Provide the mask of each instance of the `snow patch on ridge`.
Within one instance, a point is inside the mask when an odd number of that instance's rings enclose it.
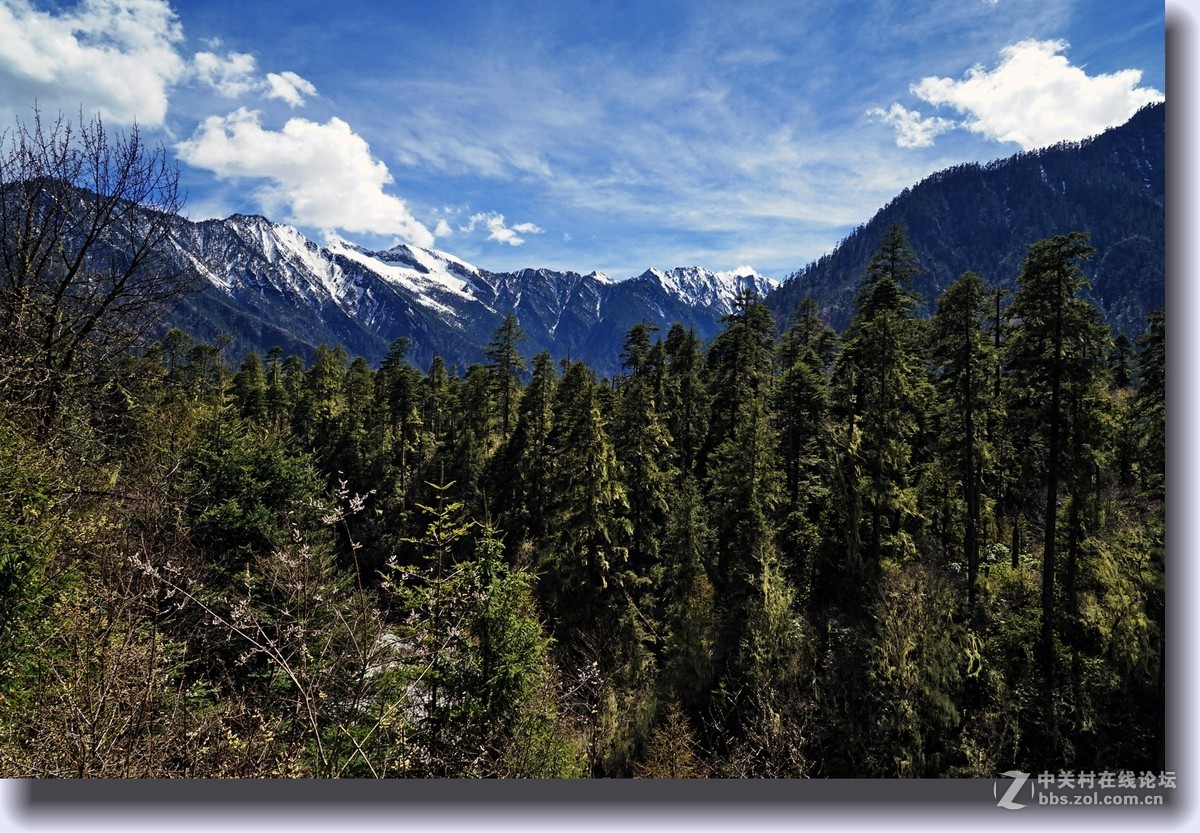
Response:
[[[339,246],[330,250],[331,254],[338,255],[358,264],[387,282],[400,287],[413,294],[415,301],[447,317],[458,318],[456,310],[430,296],[431,285],[474,300],[474,296],[468,291],[466,283],[443,273],[423,274],[414,268],[387,263],[373,254],[354,247]]]

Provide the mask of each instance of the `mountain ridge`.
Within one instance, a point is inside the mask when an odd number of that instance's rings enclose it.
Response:
[[[377,364],[396,337],[408,337],[412,362],[425,365],[436,355],[459,367],[479,361],[495,328],[509,311],[516,314],[526,334],[528,351],[549,350],[555,358],[580,358],[604,372],[617,370],[616,349],[629,325],[643,321],[664,329],[676,321],[697,328],[702,338],[712,337],[739,291],[753,291],[764,297],[776,284],[750,269],[720,273],[696,266],[649,270],[620,282],[603,274],[533,268],[493,273],[443,251],[402,244],[378,252],[337,237],[320,245],[293,227],[258,215],[235,214],[223,220],[183,221],[175,238],[180,256],[197,266],[207,281],[199,295],[183,302],[169,322],[207,341],[222,332],[221,320],[229,320],[228,354],[233,361],[251,350],[266,351],[265,341],[289,334],[282,346],[308,353],[321,341],[337,343]]]

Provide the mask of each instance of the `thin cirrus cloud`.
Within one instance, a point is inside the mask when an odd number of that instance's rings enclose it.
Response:
[[[166,118],[171,88],[188,75],[188,67],[178,48],[183,39],[182,28],[170,6],[159,0],[83,0],[79,5],[54,12],[38,10],[27,0],[0,0],[0,110],[16,116],[18,107],[31,106],[36,101],[43,112],[98,112],[115,123],[159,127]]]
[[[1006,142],[1028,148],[1096,133],[1162,96],[1155,67],[1148,83],[1133,69],[1107,74],[1067,57],[1067,39],[1096,55],[1130,55],[1115,67],[1140,66],[1154,48],[1108,48],[1140,41],[1116,23],[1099,46],[1071,0],[939,1],[920,13],[878,0],[824,0],[798,14],[772,3],[729,4],[700,0],[669,11],[641,3],[599,13],[583,0],[503,16],[396,16],[352,41],[355,51],[279,48],[278,29],[224,6],[191,0],[0,0],[0,121],[27,114],[34,101],[46,112],[101,113],[111,125],[138,123],[177,152],[195,204],[209,217],[248,207],[301,228],[404,238],[424,246],[452,234],[465,253],[506,269],[527,257],[619,273],[674,259],[725,268],[746,260],[778,273],[817,255],[899,189],[950,163],[1000,155]],[[914,63],[966,68],[981,55],[993,59],[950,78],[911,68]],[[201,4],[206,38],[191,48],[183,30]],[[336,46],[340,30],[321,26],[323,10],[311,8],[312,20],[297,36],[319,30]],[[419,206],[450,198],[475,207],[448,212]],[[512,223],[500,212],[531,219],[513,205],[537,206],[537,223]],[[909,99],[875,98],[898,78]],[[863,113],[890,129],[862,131]],[[833,8],[849,23],[835,29],[826,24]],[[1021,40],[1032,33],[1053,33],[1064,40]],[[1131,11],[1122,21],[1157,17]]]
[[[999,64],[990,71],[977,64],[960,79],[929,76],[912,85],[909,91],[930,105],[951,107],[964,117],[960,122],[934,117],[925,118],[895,102],[890,109],[873,108],[868,114],[892,125],[897,130],[897,144],[902,147],[923,147],[931,145],[935,136],[959,126],[998,142],[1014,142],[1027,151],[1061,141],[1082,139],[1124,122],[1141,107],[1164,99],[1162,91],[1141,85],[1142,71],[1133,69],[1089,76],[1083,68],[1072,65],[1064,54],[1070,46],[1065,40],[1026,40],[1001,49]]]
[[[240,108],[232,114],[206,118],[192,137],[176,146],[176,151],[187,164],[210,171],[222,180],[264,182],[253,187],[253,195],[268,213],[296,224],[329,230],[396,235],[419,246],[432,246],[435,234],[413,217],[403,200],[384,192],[393,179],[385,164],[374,158],[366,141],[338,117],[323,123],[293,117],[278,131],[262,127],[262,112]]]

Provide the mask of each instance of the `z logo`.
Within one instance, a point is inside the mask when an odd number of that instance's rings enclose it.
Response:
[[[1008,771],[1001,774],[1004,776],[1009,777],[1014,779],[1013,783],[1004,795],[997,801],[997,806],[1007,809],[1014,810],[1018,810],[1027,806],[1013,801],[1029,776],[1027,773],[1016,771]],[[993,787],[993,796],[996,797],[996,785],[994,782]]]

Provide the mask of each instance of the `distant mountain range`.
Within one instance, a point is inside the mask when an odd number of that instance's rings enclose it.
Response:
[[[461,368],[479,360],[506,313],[515,312],[527,339],[523,347],[528,355],[548,349],[555,358],[583,359],[602,372],[616,370],[622,339],[630,327],[643,321],[664,330],[676,321],[695,328],[702,338],[714,336],[739,290],[769,295],[776,283],[754,273],[717,273],[697,267],[647,271],[636,277],[617,282],[601,273],[584,274],[538,269],[491,273],[442,252],[404,245],[376,253],[342,240],[318,245],[290,226],[273,223],[263,217],[236,215],[227,219],[182,224],[175,238],[180,257],[194,265],[206,279],[200,292],[186,299],[171,315],[170,323],[205,341],[223,334],[230,336],[229,354],[234,358],[253,349],[263,353],[273,345],[305,355],[320,343],[339,344],[374,363],[383,358],[393,340],[404,335],[412,344],[408,358],[421,368],[436,355]]]
[[[1074,229],[1088,232],[1099,253],[1083,270],[1093,284],[1092,295],[1111,325],[1132,334],[1141,332],[1145,315],[1165,302],[1165,104],[1140,110],[1128,123],[1082,143],[1068,143],[986,164],[966,164],[937,173],[901,193],[827,255],[778,283],[753,272],[721,273],[698,267],[653,270],[619,281],[597,272],[586,274],[538,269],[491,273],[443,252],[404,245],[376,252],[339,239],[319,246],[294,229],[254,215],[180,224],[175,240],[180,258],[196,267],[206,279],[200,291],[184,300],[166,322],[208,341],[227,334],[230,359],[278,345],[288,353],[308,354],[320,343],[338,344],[376,364],[398,336],[410,339],[409,360],[424,369],[436,354],[461,369],[478,361],[504,315],[515,312],[526,335],[525,354],[548,350],[556,358],[582,359],[601,372],[616,371],[624,333],[641,321],[665,330],[675,321],[694,328],[703,340],[715,336],[738,291],[758,292],[783,324],[807,294],[814,296],[830,323],[840,330],[849,322],[858,283],[888,224],[901,223],[923,268],[914,285],[931,313],[937,295],[968,269],[1011,289],[1029,243]]]

